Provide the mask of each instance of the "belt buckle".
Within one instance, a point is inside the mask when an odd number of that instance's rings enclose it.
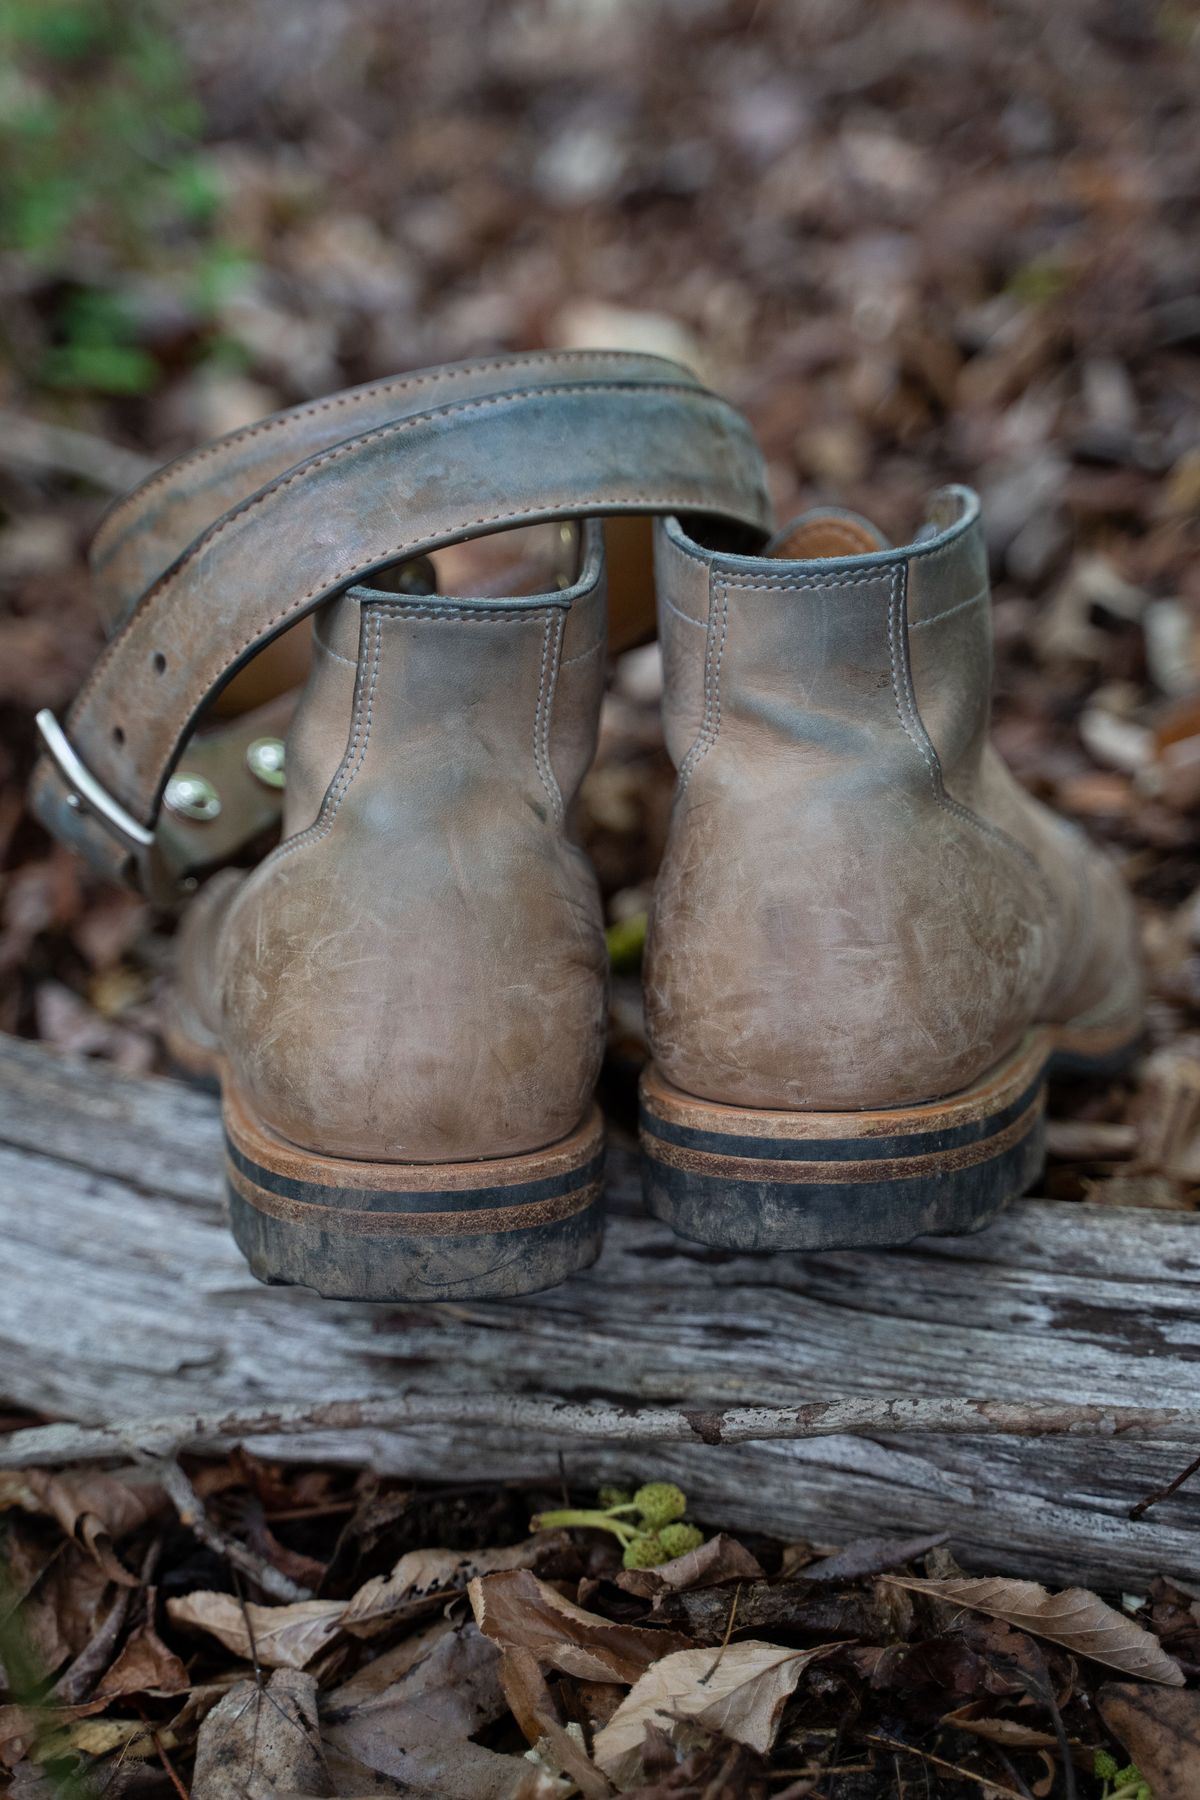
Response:
[[[83,764],[50,709],[43,709],[36,714],[36,727],[44,749],[67,789],[67,805],[74,810],[88,813],[104,826],[127,852],[140,860],[155,845],[155,833],[131,816]]]

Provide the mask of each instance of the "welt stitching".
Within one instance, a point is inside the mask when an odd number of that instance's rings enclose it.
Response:
[[[227,453],[256,438],[278,431],[325,413],[390,394],[408,392],[446,378],[444,371],[430,372],[388,381],[326,398],[303,408],[290,409],[280,417],[249,426],[181,456],[116,502],[101,522],[96,535],[96,549],[101,549],[119,520],[143,498],[208,460]],[[578,352],[542,352],[468,364],[454,371],[457,376],[506,371],[506,369],[577,362]],[[588,351],[588,360],[626,360],[628,351]]]
[[[986,586],[966,599],[925,618],[908,622],[909,631],[921,629],[947,618],[987,598],[989,590]]]
[[[893,693],[901,726],[921,755],[929,772],[933,796],[938,805],[1026,864],[1036,877],[1053,915],[1058,912],[1057,902],[1049,883],[1037,861],[1025,847],[1007,833],[991,825],[970,809],[955,800],[946,792],[941,762],[920,718],[916,705],[907,658],[900,653],[899,626],[904,603],[904,569],[898,564],[891,574],[888,616],[888,635]]]

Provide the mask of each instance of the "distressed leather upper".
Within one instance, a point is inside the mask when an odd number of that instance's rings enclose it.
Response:
[[[583,575],[568,591],[513,599],[394,598],[360,587],[327,606],[319,620],[315,663],[289,742],[288,836],[233,895],[213,950],[222,1042],[232,1078],[264,1122],[295,1144],[337,1157],[436,1162],[517,1154],[552,1142],[573,1130],[586,1110],[600,1066],[606,1014],[607,966],[601,908],[593,872],[566,829],[567,814],[594,749],[605,672],[605,595],[601,527],[585,526]]]
[[[992,1067],[1034,1022],[1137,1023],[1141,1001],[1131,901],[1112,866],[1074,829],[1021,792],[990,746],[991,627],[986,561],[975,496],[953,488],[936,497],[927,540],[897,550],[877,549],[861,524],[825,522],[821,555],[801,559],[715,555],[691,540],[675,519],[659,526],[656,543],[667,743],[680,772],[667,848],[657,884],[646,972],[647,1023],[654,1057],[669,1081],[695,1095],[743,1106],[844,1109],[908,1104],[954,1092]]]

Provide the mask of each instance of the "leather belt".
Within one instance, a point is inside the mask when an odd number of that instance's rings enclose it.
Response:
[[[165,901],[178,886],[156,837],[163,790],[196,721],[234,673],[291,625],[327,600],[387,565],[514,525],[594,515],[702,513],[763,532],[771,526],[761,458],[744,419],[685,371],[659,358],[589,352],[561,352],[450,367],[381,383],[286,413],[176,461],[111,510],[97,537],[92,562],[101,604],[115,631],[61,727],[49,714],[39,716],[44,752],[33,775],[32,800],[40,820],[105,874]]]

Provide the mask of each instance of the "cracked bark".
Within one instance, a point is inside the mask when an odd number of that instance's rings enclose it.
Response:
[[[137,1080],[15,1040],[0,1042],[0,1235],[7,1265],[0,1325],[0,1397],[72,1422],[0,1439],[0,1462],[125,1459],[250,1438],[264,1455],[363,1461],[417,1478],[544,1480],[557,1488],[560,1449],[574,1485],[652,1474],[682,1481],[704,1521],[838,1543],[861,1533],[946,1529],[961,1560],[977,1568],[1108,1583],[1158,1572],[1200,1576],[1200,1515],[1187,1485],[1135,1521],[1128,1511],[1190,1463],[1200,1438],[1200,1217],[1026,1200],[977,1238],[926,1242],[902,1251],[749,1258],[684,1244],[638,1212],[634,1163],[614,1152],[610,1233],[599,1267],[557,1291],[516,1302],[375,1306],[328,1302],[302,1291],[260,1288],[244,1267],[221,1222],[219,1117],[212,1098],[169,1082]]]

